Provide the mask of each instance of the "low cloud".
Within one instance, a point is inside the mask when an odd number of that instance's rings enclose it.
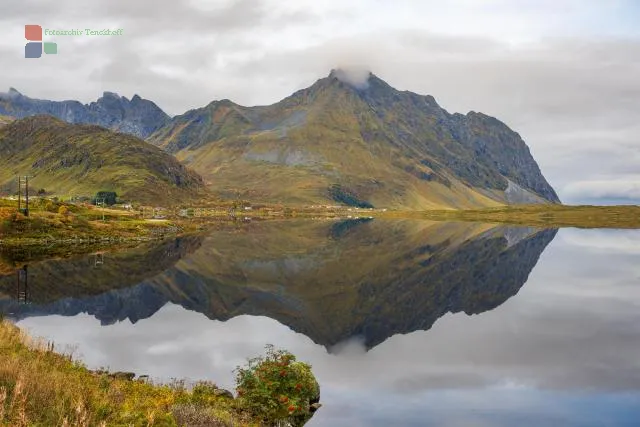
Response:
[[[333,70],[333,74],[337,79],[354,87],[358,89],[364,89],[368,88],[369,84],[369,79],[371,72],[367,68],[361,67],[340,67],[340,68]]]
[[[612,179],[606,180],[592,180],[572,182],[562,189],[567,198],[574,200],[591,200],[598,199],[627,200],[630,202],[635,202],[640,204],[640,175],[636,177]]]

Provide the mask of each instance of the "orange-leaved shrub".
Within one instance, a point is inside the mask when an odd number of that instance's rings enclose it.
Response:
[[[23,226],[26,221],[26,217],[20,213],[14,208],[4,208],[0,208],[0,234],[9,234],[19,229]]]
[[[266,355],[250,359],[245,367],[236,367],[236,390],[238,395],[237,402],[244,409],[261,418],[269,425],[277,425],[281,422],[286,421],[291,425],[302,425],[310,419],[315,409],[312,404],[319,401],[319,386],[312,372],[309,364],[296,361],[295,356],[287,351],[276,349],[271,345],[266,345]]]

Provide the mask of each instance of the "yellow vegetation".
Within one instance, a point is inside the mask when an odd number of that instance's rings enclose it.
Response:
[[[55,353],[51,344],[31,338],[9,322],[0,320],[0,426],[15,427],[39,426],[178,426],[186,423],[207,426],[246,426],[255,425],[248,416],[235,406],[233,399],[218,395],[216,387],[211,384],[201,383],[192,390],[187,390],[182,383],[167,385],[157,385],[145,380],[130,380],[104,372],[93,372],[68,356]]]

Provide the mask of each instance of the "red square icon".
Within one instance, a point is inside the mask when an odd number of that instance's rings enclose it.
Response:
[[[39,25],[25,25],[25,37],[27,40],[34,41],[41,41],[42,39],[42,27]]]

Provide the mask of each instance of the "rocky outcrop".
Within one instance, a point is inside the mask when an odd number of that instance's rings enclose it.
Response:
[[[101,126],[114,131],[130,134],[144,139],[168,122],[169,116],[165,113],[153,102],[134,95],[131,100],[111,92],[106,92],[96,101],[86,105],[74,100],[60,101],[52,101],[29,98],[11,87],[7,93],[0,93],[0,115],[9,116],[15,118],[22,118],[30,116],[44,114],[53,116],[67,122],[77,124],[92,124]]]

